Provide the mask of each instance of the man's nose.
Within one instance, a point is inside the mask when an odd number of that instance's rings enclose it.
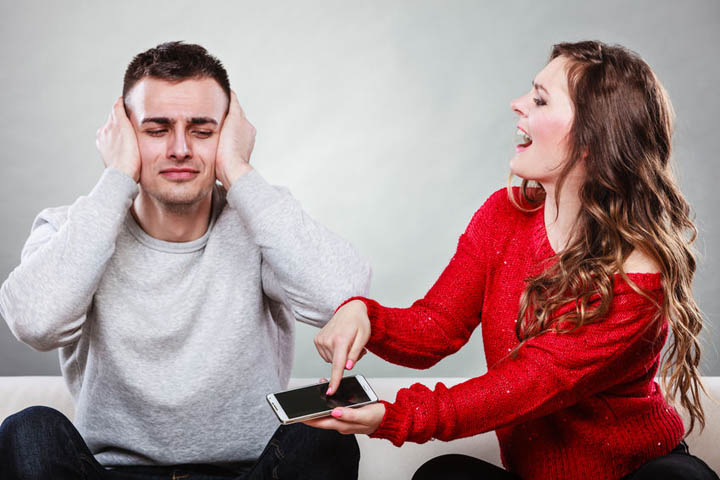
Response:
[[[183,161],[192,157],[192,149],[191,142],[185,131],[176,131],[174,135],[170,136],[167,151],[167,157],[179,161]]]

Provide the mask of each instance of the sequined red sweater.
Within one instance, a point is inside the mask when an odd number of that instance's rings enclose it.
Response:
[[[386,414],[374,437],[390,439],[397,447],[408,441],[422,443],[432,439],[449,440],[496,430],[504,467],[526,479],[617,479],[635,470],[651,459],[668,453],[683,438],[684,426],[676,411],[666,403],[654,379],[658,368],[660,352],[667,335],[667,322],[652,322],[656,307],[650,301],[635,292],[620,276],[614,276],[614,296],[610,312],[601,322],[585,326],[573,333],[545,333],[526,342],[515,359],[507,355],[518,343],[515,331],[520,296],[527,278],[542,271],[554,254],[546,235],[543,210],[528,214],[513,207],[504,188],[492,195],[476,213],[459,241],[456,253],[428,294],[408,308],[388,308],[364,297],[372,324],[368,349],[390,362],[414,368],[427,368],[461,348],[480,323],[488,372],[451,388],[438,383],[433,391],[420,384],[399,391],[394,403],[385,402]],[[661,274],[630,274],[631,281],[662,299]]]

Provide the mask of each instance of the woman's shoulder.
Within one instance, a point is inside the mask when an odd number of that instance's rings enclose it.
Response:
[[[529,213],[516,206],[511,200],[507,188],[502,188],[491,194],[473,216],[468,225],[463,236],[472,242],[479,251],[489,250],[491,246],[496,250],[503,250],[502,245],[511,242],[518,244],[530,241],[535,238],[534,231],[537,223],[535,219],[538,211]]]
[[[481,223],[487,226],[512,224],[513,225],[520,221],[525,220],[537,214],[537,208],[534,208],[521,198],[519,187],[513,187],[509,189],[505,187],[496,191],[488,197],[482,205],[475,213],[473,217],[472,223]]]
[[[628,273],[647,274],[658,273],[661,271],[660,267],[652,257],[638,249],[634,249],[625,261],[623,265],[623,270]]]
[[[658,266],[653,259],[644,254],[631,255],[623,266],[625,276],[619,273],[615,273],[613,290],[614,302],[621,311],[624,304],[625,310],[632,309],[640,311],[645,307],[650,307],[654,310],[663,295],[663,276]]]
[[[663,284],[663,279],[660,267],[652,257],[637,249],[635,249],[626,260],[622,266],[627,278],[636,286],[645,291],[658,291],[662,290]],[[615,295],[639,295],[633,286],[627,282],[625,278],[618,272],[615,276],[615,286],[614,291]]]

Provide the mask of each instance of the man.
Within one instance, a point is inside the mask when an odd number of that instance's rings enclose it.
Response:
[[[0,462],[6,470],[2,478],[196,478],[353,478],[357,475],[358,451],[354,437],[330,436],[303,425],[281,426],[269,441],[278,424],[264,396],[287,387],[292,359],[294,318],[321,327],[345,298],[367,293],[370,272],[367,263],[344,241],[309,218],[287,191],[268,185],[249,163],[256,133],[239,105],[221,63],[202,47],[173,41],[136,55],[126,72],[122,98],[116,101],[106,124],[98,131],[96,144],[107,167],[92,192],[70,206],[43,210],[35,221],[19,265],[0,288],[0,312],[18,339],[41,351],[59,348],[62,371],[76,404],[75,427],[56,411],[36,406],[8,418],[0,428]]]

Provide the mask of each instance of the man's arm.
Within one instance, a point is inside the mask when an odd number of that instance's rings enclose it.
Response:
[[[0,313],[18,339],[38,350],[45,351],[71,344],[80,336],[85,315],[108,261],[114,252],[115,240],[138,186],[133,180],[117,170],[107,169],[90,195],[79,199],[66,210],[50,209],[42,211],[34,222],[31,234],[22,250],[21,261],[0,288]]]
[[[45,351],[73,343],[81,334],[85,316],[106,266],[114,251],[116,239],[132,201],[138,191],[137,181],[140,161],[134,132],[126,116],[121,98],[115,104],[106,125],[98,130],[97,144],[107,168],[90,194],[80,198],[68,208],[48,209],[40,213],[34,222],[31,233],[22,251],[21,263],[10,275],[0,288],[0,312],[17,338],[38,350]]]
[[[314,220],[302,210],[301,206],[286,190],[268,185],[260,175],[254,170],[239,179],[228,194],[228,202],[238,213],[262,252],[263,264],[263,288],[268,295],[288,305],[297,319],[321,327],[331,318],[335,308],[347,298],[361,292],[368,292],[371,274],[369,265],[349,243]]]
[[[261,250],[263,259],[263,286],[266,294],[288,305],[297,319],[320,327],[329,320],[337,306],[348,297],[367,294],[371,275],[369,265],[350,244],[309,217],[287,190],[271,186],[248,164],[254,144],[255,129],[247,120],[233,91],[229,111],[222,128],[216,163],[216,175],[228,191],[228,202],[238,213]]]

